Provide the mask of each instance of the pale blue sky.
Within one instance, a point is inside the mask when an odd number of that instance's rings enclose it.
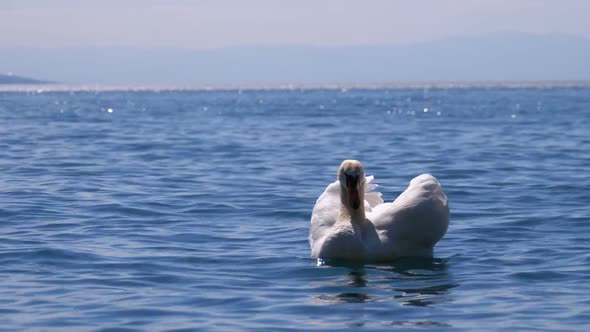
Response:
[[[125,1],[103,0],[91,4],[87,1],[61,0],[50,1],[32,0],[1,0],[0,5],[0,47],[101,47],[190,48],[194,49],[249,45],[294,45],[337,46],[403,44],[500,31],[515,31],[537,33],[564,33],[590,38],[590,1],[584,0],[551,1],[545,0],[462,0],[374,1],[318,0],[279,1],[261,0],[240,1],[136,0]]]

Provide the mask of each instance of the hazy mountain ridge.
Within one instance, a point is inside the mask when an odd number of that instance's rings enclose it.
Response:
[[[11,74],[0,74],[0,84],[48,84],[53,82],[24,77]]]
[[[47,77],[67,83],[110,84],[250,84],[358,82],[425,81],[483,81],[586,80],[590,79],[590,40],[570,35],[541,35],[505,32],[398,46],[353,46],[349,47],[261,46],[236,47],[204,50],[170,49],[100,48],[92,49],[3,49],[0,53],[0,71],[5,70],[36,77]]]

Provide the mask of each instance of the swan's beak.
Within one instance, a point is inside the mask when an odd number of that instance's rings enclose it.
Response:
[[[360,207],[360,198],[358,188],[359,190],[359,176],[357,175],[348,175],[347,173],[346,178],[346,188],[348,193],[349,203],[352,208],[356,210]]]

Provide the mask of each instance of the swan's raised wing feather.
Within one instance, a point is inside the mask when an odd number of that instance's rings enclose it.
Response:
[[[387,203],[379,205],[366,215],[372,222],[380,235],[382,243],[395,245],[394,251],[401,255],[414,255],[418,253],[431,251],[433,246],[444,236],[449,224],[449,212],[448,201],[437,179],[429,174],[423,174],[412,179],[407,189],[392,203]]]
[[[410,207],[428,204],[434,204],[438,206],[448,206],[448,200],[446,196],[443,192],[440,184],[436,178],[429,174],[423,174],[412,179],[408,187],[394,202],[395,203],[401,206]]]
[[[374,176],[365,177],[365,212],[369,212],[378,205],[383,204],[382,194],[377,191],[372,191],[378,187],[377,183],[372,183]]]

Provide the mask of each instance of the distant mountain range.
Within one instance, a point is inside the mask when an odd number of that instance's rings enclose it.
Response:
[[[52,83],[52,82],[40,80],[24,77],[18,76],[11,74],[0,74],[0,84],[43,84]]]
[[[504,32],[405,45],[387,46],[315,47],[307,46],[261,46],[237,47],[203,50],[173,49],[103,48],[38,49],[21,48],[13,49],[0,49],[0,71],[9,71],[33,77],[45,77],[66,83],[135,85],[140,84],[264,84],[299,83],[315,84],[328,83],[404,82],[419,81],[487,81],[590,80],[590,40],[581,37],[559,34],[540,35],[514,32]]]

